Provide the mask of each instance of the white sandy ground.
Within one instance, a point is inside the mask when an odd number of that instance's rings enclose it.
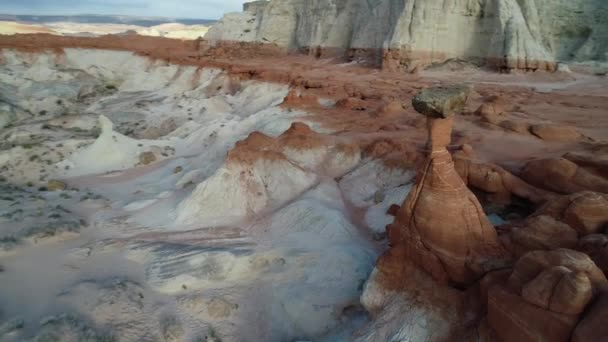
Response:
[[[1,51],[6,63],[0,66],[0,170],[2,191],[0,202],[0,341],[57,340],[66,341],[105,340],[135,341],[150,340],[173,341],[280,341],[321,338],[347,321],[350,328],[367,320],[358,299],[381,248],[368,237],[388,219],[378,212],[404,197],[413,172],[388,170],[374,160],[361,160],[359,155],[346,155],[330,146],[304,151],[285,149],[286,162],[261,160],[251,166],[225,163],[226,153],[239,141],[255,130],[275,137],[287,130],[294,121],[304,122],[307,114],[278,107],[289,90],[283,85],[243,82],[236,85],[220,70],[178,66],[149,61],[126,52],[68,49],[64,56],[22,54],[11,51]],[[267,186],[261,197],[238,179],[242,171],[252,172],[251,180]],[[375,208],[367,223],[354,219],[353,206]],[[52,178],[67,182],[67,190],[48,192],[44,188]],[[139,156],[146,151],[156,159],[145,166]],[[386,201],[376,199],[387,190]]]
[[[109,34],[120,34],[130,31],[138,33],[140,35],[162,37],[187,40],[193,40],[200,37],[204,37],[210,26],[202,25],[188,25],[177,23],[169,23],[148,27],[134,25],[116,24],[102,24],[98,23],[94,24],[63,22],[43,24],[32,24],[20,23],[9,21],[0,21],[0,35],[8,35],[20,33],[48,33],[57,35],[74,36],[97,36]]]

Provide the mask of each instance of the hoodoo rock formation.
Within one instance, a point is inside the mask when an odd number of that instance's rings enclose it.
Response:
[[[374,318],[371,327],[359,341],[382,341],[399,340],[422,341],[478,340],[476,328],[482,315],[474,291],[467,291],[489,271],[508,266],[510,259],[508,252],[501,245],[497,234],[482,209],[480,203],[457,173],[450,153],[447,148],[450,143],[455,113],[463,110],[470,91],[468,87],[453,86],[430,88],[422,91],[413,99],[412,104],[417,111],[427,117],[428,140],[426,161],[420,170],[414,186],[400,208],[396,209],[396,220],[386,228],[391,246],[379,259],[375,269],[367,283],[361,301]]]
[[[229,13],[207,33],[205,38],[214,41],[240,41],[273,44],[288,50],[305,50],[316,56],[341,55],[393,69],[415,70],[421,65],[455,59],[485,62],[504,69],[555,70],[558,61],[606,60],[608,41],[608,3],[600,1],[507,0],[503,1],[487,0],[373,0],[274,0],[266,2],[258,1],[246,8],[245,13]]]
[[[605,225],[608,221],[608,204],[604,194],[586,191],[563,196],[531,185],[496,165],[473,162],[472,146],[465,145],[452,156],[448,150],[455,113],[463,110],[469,90],[466,86],[426,88],[413,98],[412,103],[415,110],[427,117],[428,138],[426,163],[419,172],[415,185],[402,206],[394,208],[395,221],[386,228],[391,248],[381,256],[362,296],[362,302],[375,319],[372,324],[373,333],[367,333],[361,341],[385,341],[397,336],[406,340],[427,341],[463,340],[480,341],[569,341],[572,335],[576,341],[591,337],[601,341],[605,334],[597,325],[605,314],[605,299],[608,283],[604,272],[607,264]],[[490,194],[524,197],[539,206],[538,210],[521,222],[501,228],[500,237],[486,216],[479,201],[466,185],[477,188]],[[420,319],[431,324],[420,330]]]
[[[496,232],[483,211],[479,202],[460,177],[456,171],[452,157],[446,147],[450,142],[455,111],[463,110],[470,89],[464,87],[454,86],[433,88],[421,91],[413,100],[413,106],[420,113],[426,116],[429,138],[427,145],[428,157],[415,185],[398,214],[395,221],[388,229],[392,245],[397,246],[403,245],[408,259],[423,269],[441,283],[470,284],[497,265],[506,255],[499,242]]]

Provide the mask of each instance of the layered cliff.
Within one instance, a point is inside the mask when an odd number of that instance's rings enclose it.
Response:
[[[559,0],[323,0],[272,0],[265,3],[256,2],[256,6],[248,6],[246,12],[228,14],[211,29],[205,38],[212,41],[249,41],[275,44],[290,50],[300,50],[317,55],[344,55],[350,58],[364,59],[371,64],[381,64],[386,68],[411,70],[417,67],[456,58],[488,63],[506,69],[554,69],[557,61],[572,61],[607,60],[608,49],[608,3],[600,0],[571,1]]]

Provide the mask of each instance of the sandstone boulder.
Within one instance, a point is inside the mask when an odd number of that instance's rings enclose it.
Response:
[[[361,99],[354,97],[348,97],[341,99],[336,102],[336,107],[344,109],[362,111],[364,111],[368,109],[369,104],[365,101]]]
[[[497,113],[486,109],[480,108],[483,112],[484,113],[480,114],[482,121],[488,123],[495,125],[500,125],[505,119],[505,115],[502,113]],[[485,106],[487,105],[481,105],[483,106],[481,107]]]
[[[525,134],[526,135],[530,134],[530,125],[526,122],[520,121],[516,121],[507,119],[502,121],[498,124],[498,125],[504,129],[510,131],[521,134]]]
[[[462,111],[468,98],[470,92],[470,88],[465,86],[450,86],[448,87],[436,87],[422,90],[413,98],[412,103],[413,107],[420,113],[428,117],[439,118],[446,118],[454,114],[455,111]]]
[[[578,169],[577,165],[565,159],[560,158],[556,159],[546,159],[529,161],[522,172],[522,177],[533,184],[541,186],[550,190],[562,193],[569,193],[584,190],[572,183],[572,181]]]
[[[513,228],[510,237],[512,245],[512,252],[517,255],[522,255],[529,251],[540,250],[551,250],[559,248],[573,248],[577,245],[578,239],[577,231],[566,224],[546,215],[539,215],[531,218],[527,220],[520,226]]]
[[[496,334],[500,341],[509,342],[565,342],[569,341],[570,336],[577,323],[579,316],[562,314],[546,310],[536,305],[529,303],[519,296],[510,291],[503,286],[497,286],[490,288],[488,294],[488,324]]]
[[[499,97],[492,97],[486,102],[480,105],[480,107],[476,110],[475,114],[479,116],[482,121],[496,125],[498,125],[506,119],[504,115],[504,100]]]
[[[400,101],[392,101],[386,104],[379,108],[379,110],[373,115],[376,117],[388,119],[397,119],[401,117],[405,117],[405,109]]]
[[[564,211],[563,218],[564,221],[574,228],[583,236],[596,233],[603,231],[604,226],[608,223],[608,199],[601,195],[596,193],[581,193],[571,197],[571,202],[567,209]]]
[[[565,267],[578,274],[583,274],[589,279],[595,293],[605,288],[608,284],[606,277],[590,258],[589,256],[583,253],[568,249],[558,249],[551,251],[535,251],[527,253],[517,261],[508,282],[510,287],[515,293],[520,294],[524,286],[536,278],[545,270],[557,266]]]
[[[581,166],[604,178],[608,178],[608,145],[604,144],[600,144],[584,152],[571,152],[567,153],[562,157]]]
[[[603,272],[608,275],[608,235],[602,234],[592,234],[584,237],[578,241],[577,251],[578,250],[588,255]]]
[[[552,193],[546,191],[535,187],[497,165],[489,163],[482,163],[475,161],[475,157],[471,149],[467,150],[463,149],[454,153],[454,162],[456,170],[460,176],[468,186],[482,190],[492,196],[493,201],[505,203],[509,203],[513,195],[527,199],[534,203],[540,203],[551,197]]]
[[[586,254],[567,249],[559,249],[552,251],[536,251],[525,254],[514,266],[513,271],[506,282],[493,282],[488,291],[488,323],[502,341],[508,342],[523,341],[568,341],[582,314],[594,297],[605,290],[608,283],[605,276]]]
[[[533,160],[527,163],[521,174],[522,178],[532,184],[558,193],[567,194],[587,190],[608,193],[608,180],[585,169],[565,158],[552,158],[548,159]]]
[[[608,195],[587,191],[583,191],[566,196],[562,196],[546,203],[538,209],[535,215],[547,215],[552,217],[567,224],[576,230],[580,236],[598,233],[603,231],[608,223]]]
[[[539,124],[537,125],[532,125],[530,128],[531,133],[543,140],[553,142],[575,142],[579,141],[584,137],[576,128],[568,126],[564,126],[553,124]]]
[[[563,266],[555,266],[541,272],[538,276],[528,283],[522,289],[522,298],[528,302],[544,309],[559,313],[570,314],[581,314],[590,301],[593,295],[593,290],[589,278],[585,275],[581,273],[576,273]]]
[[[574,331],[572,338],[572,342],[603,341],[608,340],[608,315],[608,293],[604,293],[596,301],[585,314],[583,318]]]

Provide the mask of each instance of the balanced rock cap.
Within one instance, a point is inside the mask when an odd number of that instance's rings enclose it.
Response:
[[[441,118],[447,118],[453,115],[457,111],[463,111],[471,89],[469,86],[461,85],[455,85],[453,86],[446,86],[434,87],[421,90],[412,100],[412,104],[416,111],[428,117]]]

